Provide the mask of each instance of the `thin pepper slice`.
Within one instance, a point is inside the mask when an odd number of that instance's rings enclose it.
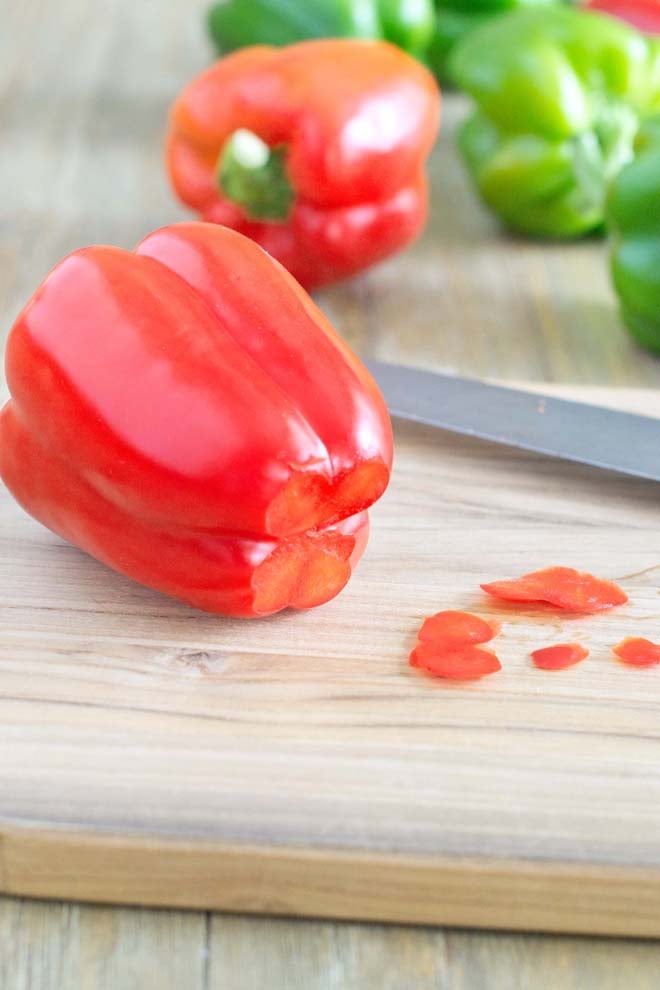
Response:
[[[501,626],[497,620],[486,620],[475,614],[459,611],[448,610],[439,612],[425,620],[418,633],[419,642],[430,643],[437,647],[453,648],[484,643],[491,640],[499,633]]]
[[[545,670],[562,670],[575,665],[588,657],[589,651],[583,645],[576,643],[558,644],[532,651],[531,656],[536,667]]]
[[[625,604],[628,600],[626,593],[613,582],[567,567],[551,567],[525,575],[518,579],[493,582],[481,585],[482,590],[493,597],[512,602],[546,603],[567,611],[582,614],[594,613]]]
[[[640,667],[648,667],[660,664],[660,644],[656,644],[644,638],[629,637],[625,639],[613,649],[614,654],[625,664]]]
[[[501,663],[492,651],[469,645],[454,650],[438,649],[434,644],[419,643],[410,656],[410,666],[418,667],[435,676],[452,680],[476,680],[501,670]]]

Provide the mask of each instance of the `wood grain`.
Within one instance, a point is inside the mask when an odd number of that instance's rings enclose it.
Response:
[[[357,575],[339,599],[320,610],[248,623],[203,615],[122,579],[36,526],[4,495],[0,501],[0,578],[5,591],[0,630],[0,806],[4,828],[5,889],[15,893],[477,925],[656,934],[659,930],[660,767],[654,672],[623,668],[608,651],[626,633],[660,634],[657,545],[647,535],[659,523],[655,487],[417,428],[398,426],[394,483],[374,514],[374,538]],[[421,617],[441,607],[469,607],[491,615],[496,605],[477,593],[479,579],[522,571],[558,560],[618,578],[631,594],[631,605],[607,616],[563,620],[540,610],[504,609],[504,634],[498,647],[505,671],[484,683],[465,686],[430,681],[409,669],[405,661]],[[588,644],[593,657],[579,668],[555,677],[531,668],[528,650],[567,633]],[[148,846],[159,838],[187,843],[182,868],[171,875],[153,868]],[[494,893],[476,905],[462,901],[465,880],[475,872],[482,880],[494,869]],[[25,835],[18,828],[52,830],[56,852]],[[111,833],[125,836],[129,858],[110,861]],[[611,898],[586,883],[595,868],[594,880],[613,884]],[[187,848],[206,841],[211,849],[198,859]],[[337,891],[323,879],[335,869],[343,879]],[[289,869],[292,896],[278,895]],[[388,855],[398,869],[396,884],[385,868]],[[93,851],[76,837],[80,831],[93,836]],[[359,896],[369,876],[374,898]],[[249,846],[241,869],[236,846]],[[410,885],[405,898],[395,884]]]
[[[186,215],[172,201],[160,165],[164,113],[174,93],[210,56],[200,19],[206,1],[157,5],[116,0],[102,15],[83,0],[23,0],[21,4],[0,0],[0,130],[6,152],[0,158],[0,338],[34,287],[64,253],[90,241],[132,245],[149,229]],[[660,382],[660,363],[634,347],[620,327],[607,277],[603,245],[593,242],[555,248],[504,238],[472,196],[452,146],[452,129],[465,108],[461,101],[447,100],[443,135],[433,161],[433,211],[427,235],[409,252],[355,281],[323,293],[319,300],[354,347],[380,356],[490,377],[655,386]],[[213,681],[202,668],[225,662],[208,623],[163,605],[163,629],[156,613],[142,615],[143,597],[72,552],[55,548],[30,524],[5,515],[0,518],[3,556],[0,600],[13,632],[3,670],[14,688],[26,681],[20,665],[32,646],[43,653],[38,676],[47,675],[49,697],[43,739],[81,721],[74,693],[83,687],[87,707],[97,682],[123,704],[131,690],[151,708],[148,686],[156,675],[160,705],[175,690],[193,711]],[[219,947],[209,958],[211,979],[236,988],[262,985],[270,971],[270,986],[288,986],[294,977],[305,987],[383,987],[390,974],[402,986],[500,989],[541,985],[591,988],[656,985],[658,947],[631,943],[417,932],[409,929],[382,936],[369,927],[232,920],[223,939],[223,919],[214,920]],[[198,955],[209,950],[196,915],[34,904],[0,898],[0,986],[13,988],[152,987],[155,972],[165,988],[181,957],[193,988]],[[7,523],[14,528],[29,559],[28,582],[38,585],[54,559],[64,595],[81,594],[82,607],[69,609],[57,620],[58,595],[47,595],[37,607],[51,619],[35,635],[29,630],[34,608],[5,605],[7,574],[13,594],[17,590],[5,540]],[[654,694],[643,684],[625,717],[617,711],[615,682],[600,691],[598,719],[615,717],[624,752],[611,771],[642,776],[648,763],[631,757],[628,744],[638,731],[646,747],[653,747]],[[573,702],[572,687],[543,701],[545,726],[555,714],[577,727],[588,712],[582,691]],[[516,516],[522,496],[509,507],[497,485],[483,474],[462,500],[473,516],[495,489],[504,517]],[[296,657],[285,666],[275,716],[291,688],[296,702],[308,706],[309,684],[302,694],[296,687],[305,657],[288,626]],[[581,516],[602,518],[601,491],[609,513],[613,501],[604,478],[584,488],[578,472]],[[635,487],[630,513],[652,535],[657,529],[647,489]],[[581,538],[575,509],[536,515],[541,529],[569,520],[564,542]],[[246,658],[232,647],[228,652],[257,694],[264,672],[251,653]],[[311,667],[321,691],[309,713],[328,718],[323,668],[317,655]],[[383,676],[368,722],[393,709],[389,682]],[[578,755],[584,740],[596,766],[606,758],[589,732],[575,732]],[[16,711],[34,703],[20,696],[3,731],[17,744]],[[449,734],[435,706],[423,703],[420,718]],[[653,574],[648,571],[648,610],[643,617],[647,629],[656,623],[657,601],[651,597]],[[588,554],[608,568],[614,561],[606,543],[596,555],[587,529]],[[61,772],[72,751],[59,743],[52,759]],[[381,612],[366,619],[370,641],[378,641]],[[99,631],[93,615],[106,607],[108,580],[113,604]],[[534,509],[527,508],[524,538],[534,546]],[[191,719],[157,728],[187,737]],[[222,685],[215,684],[206,703],[212,718]],[[498,691],[505,720],[516,699]],[[94,936],[94,918],[104,918],[108,939]],[[122,724],[105,747],[122,746]],[[583,844],[588,849],[593,824],[584,822]],[[63,671],[77,689],[58,688]],[[117,785],[129,793],[127,767]],[[523,792],[520,830],[527,828]],[[654,556],[649,546],[639,570]],[[167,951],[174,930],[175,958]],[[429,976],[415,963],[425,958]],[[642,808],[641,830],[650,823]],[[119,636],[128,625],[127,646]],[[415,616],[425,603],[413,602]]]
[[[0,901],[0,986],[5,990],[140,990],[157,985],[160,990],[206,990],[209,958],[206,947],[206,919],[201,914],[133,909],[121,911],[75,905],[42,904],[4,900]]]

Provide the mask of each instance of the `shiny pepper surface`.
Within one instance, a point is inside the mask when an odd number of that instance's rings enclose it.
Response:
[[[21,505],[46,526],[120,572],[144,584],[209,611],[247,617],[270,614],[288,606],[307,608],[328,601],[346,584],[369,534],[367,508],[385,491],[393,458],[391,426],[385,404],[373,380],[297,283],[257,245],[233,231],[211,224],[185,223],[163,228],[148,236],[133,252],[102,246],[84,248],[61,261],[18,317],[7,342],[6,369],[11,398],[0,414],[0,475]]]
[[[660,120],[654,127],[648,126],[640,136],[637,158],[621,172],[610,188],[607,205],[607,215],[612,247],[611,262],[614,283],[620,300],[623,322],[635,339],[645,347],[660,352]]]
[[[206,220],[232,227],[252,238],[283,264],[304,287],[311,288],[355,274],[408,245],[422,230],[427,217],[427,182],[424,165],[437,133],[440,101],[434,78],[420,63],[392,45],[376,41],[332,40],[304,42],[284,48],[246,48],[216,62],[183,90],[171,112],[166,164],[177,196]]]
[[[312,38],[360,38],[388,40],[414,55],[420,56],[424,53],[433,34],[434,17],[433,0],[221,0],[209,9],[208,24],[210,35],[220,51],[224,53],[240,48],[258,44],[285,45]]]
[[[460,143],[464,157],[484,201],[509,227],[534,236],[560,238],[580,236],[603,227],[607,185],[633,156],[636,137],[642,121],[660,111],[660,44],[614,18],[566,7],[550,7],[512,13],[497,19],[473,33],[458,46],[452,58],[452,71],[459,85],[471,94],[478,108],[461,130]]]
[[[565,2],[565,0],[436,0],[436,15],[435,30],[428,49],[428,63],[440,80],[452,82],[449,66],[449,58],[456,44],[477,28],[499,15],[520,8],[544,6]]]

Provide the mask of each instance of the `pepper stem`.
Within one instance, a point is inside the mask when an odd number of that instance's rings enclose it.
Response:
[[[635,141],[639,126],[638,118],[629,108],[622,106],[615,106],[600,114],[592,130],[582,133],[575,139],[573,148],[576,179],[586,201],[592,203],[598,208],[602,207],[606,197],[608,185],[619,172],[634,156]]]
[[[235,131],[224,144],[218,162],[217,179],[224,196],[240,206],[249,218],[254,220],[285,221],[289,215],[295,195],[286,173],[286,146],[271,148],[250,130],[240,128]]]

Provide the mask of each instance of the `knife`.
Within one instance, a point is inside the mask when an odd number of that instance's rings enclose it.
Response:
[[[367,359],[365,363],[381,389],[392,416],[554,457],[640,478],[660,481],[660,419],[643,416],[485,383],[477,380],[438,373]]]

